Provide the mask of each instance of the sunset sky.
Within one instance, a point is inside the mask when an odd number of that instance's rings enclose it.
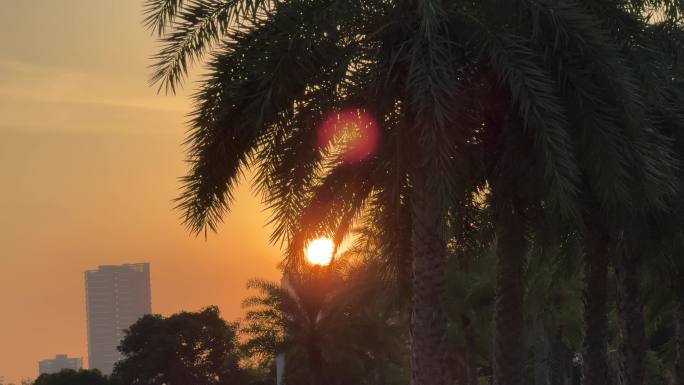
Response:
[[[182,141],[185,134],[185,116],[191,108],[187,96],[194,84],[186,83],[186,91],[176,96],[157,95],[147,84],[155,40],[141,25],[141,0],[1,0],[0,23],[0,207],[0,376],[11,382],[37,375],[37,361],[59,353],[87,357],[83,271],[105,264],[151,262],[153,312],[167,315],[180,310],[195,310],[208,305],[219,305],[225,318],[231,320],[241,316],[240,303],[246,293],[243,286],[249,277],[277,278],[278,249],[268,244],[267,215],[246,183],[241,184],[233,210],[217,236],[194,238],[181,226],[171,201],[180,188],[176,178],[184,173]]]

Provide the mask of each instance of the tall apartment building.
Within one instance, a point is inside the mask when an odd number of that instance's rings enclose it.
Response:
[[[117,348],[124,335],[124,331],[139,319],[143,315],[151,313],[151,299],[149,263],[99,266],[97,270],[85,271],[86,302],[88,337],[89,368],[98,369],[105,374],[111,374],[114,365],[121,357]]]
[[[38,366],[39,370],[39,374],[50,374],[59,372],[65,369],[78,370],[82,368],[82,358],[69,358],[67,355],[59,354],[53,359],[47,359],[39,361]]]

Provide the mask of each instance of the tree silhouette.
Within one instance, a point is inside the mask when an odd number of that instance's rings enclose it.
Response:
[[[97,369],[74,371],[76,370],[66,369],[59,372],[51,374],[41,374],[33,383],[33,385],[113,385],[115,382],[111,380],[106,376],[102,375]]]
[[[182,312],[166,317],[158,315],[145,315],[128,329],[118,349],[123,355],[123,359],[117,363],[112,376],[126,385],[144,384],[159,385],[203,385],[240,384],[244,379],[238,364],[240,358],[236,338],[236,325],[229,324],[220,318],[218,307],[209,307],[199,312]]]

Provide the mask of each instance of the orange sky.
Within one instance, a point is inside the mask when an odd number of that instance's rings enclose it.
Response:
[[[264,226],[267,216],[245,182],[237,193],[237,202],[218,235],[210,235],[208,240],[190,237],[180,224],[171,202],[179,186],[176,178],[184,173],[182,142],[189,104],[185,95],[173,97],[159,96],[147,85],[149,57],[154,51],[155,41],[140,25],[142,0],[3,0],[0,15],[0,277],[0,375],[7,382],[36,376],[38,360],[60,353],[87,356],[83,271],[104,264],[151,262],[153,311],[164,314],[218,304],[227,320],[239,317],[246,279],[256,276],[276,279],[280,251],[268,243],[269,230]]]

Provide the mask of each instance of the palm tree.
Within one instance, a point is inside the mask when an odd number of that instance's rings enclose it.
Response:
[[[675,372],[675,384],[679,385],[684,384],[684,293],[684,268],[680,267],[673,273],[672,281],[673,283],[673,290],[676,296],[675,299],[675,312],[674,316],[675,328],[675,347],[676,351]]]
[[[675,198],[664,207],[645,205],[635,214],[613,216],[620,219],[621,226],[617,228],[614,253],[615,273],[618,285],[617,308],[620,318],[620,384],[639,385],[644,383],[646,367],[647,336],[644,318],[644,306],[641,290],[642,285],[641,278],[644,265],[662,265],[657,269],[662,271],[662,266],[670,266],[669,274],[664,274],[666,281],[677,274],[677,265],[662,259],[663,245],[677,243],[679,225],[680,199]],[[634,11],[644,15],[647,26],[639,26],[634,23],[623,23],[622,27],[625,33],[629,31],[632,44],[636,47],[628,58],[635,66],[643,68],[640,74],[649,73],[649,77],[641,84],[645,92],[644,103],[651,120],[658,131],[666,134],[673,139],[674,149],[682,160],[682,135],[684,131],[682,109],[683,104],[681,83],[684,67],[680,64],[683,51],[681,17],[683,9],[682,4],[666,2],[655,4],[647,2],[636,7]],[[676,170],[669,178],[681,185],[681,170]],[[648,13],[650,7],[656,13]],[[659,87],[655,93],[653,87]]]
[[[308,383],[312,385],[337,384],[405,384],[405,376],[401,375],[404,357],[405,335],[399,330],[401,323],[394,312],[382,310],[381,302],[372,291],[379,287],[367,277],[368,270],[356,268],[343,276],[341,272],[329,268],[314,267],[304,275],[288,274],[282,285],[260,280],[251,280],[247,287],[259,290],[259,294],[247,298],[244,303],[247,310],[243,332],[248,337],[244,346],[248,356],[269,367],[278,354],[284,354],[286,364],[285,383]]]
[[[584,316],[585,331],[583,345],[583,380],[587,384],[595,385],[608,382],[609,370],[607,350],[608,338],[608,285],[607,281],[609,270],[609,249],[611,241],[607,233],[605,222],[600,212],[594,214],[593,221],[588,224],[588,232],[585,236],[584,279],[584,299],[585,303]]]
[[[197,93],[188,141],[190,168],[179,204],[189,228],[196,233],[216,228],[230,205],[232,189],[242,168],[253,166],[257,174],[256,183],[273,211],[274,240],[289,243],[288,266],[297,266],[305,239],[329,231],[340,241],[363,212],[376,212],[399,263],[411,265],[411,293],[412,381],[418,385],[450,383],[447,356],[446,273],[447,217],[460,215],[475,190],[489,188],[494,206],[498,248],[495,347],[495,377],[499,385],[521,384],[521,360],[517,347],[522,340],[522,273],[525,260],[530,215],[539,211],[577,224],[582,216],[580,205],[585,195],[606,208],[624,207],[638,199],[661,205],[663,195],[671,190],[671,158],[667,141],[648,122],[642,90],[658,92],[652,83],[637,84],[637,73],[650,74],[652,69],[637,66],[629,55],[639,51],[626,48],[634,30],[644,27],[636,9],[650,2],[636,1],[616,5],[588,2],[517,1],[502,5],[495,1],[451,2],[436,0],[409,0],[395,3],[381,0],[192,0],[147,0],[147,26],[161,35],[164,45],[158,54],[153,80],[171,92],[181,83],[189,65],[214,48],[207,73]],[[379,146],[351,164],[345,157],[346,141],[320,144],[319,127],[325,123],[345,125],[340,117],[356,116],[352,123],[360,130],[369,115],[378,129]],[[596,276],[588,292],[601,289],[607,269],[589,268]],[[601,317],[596,322],[596,345],[605,344]],[[600,244],[588,260],[601,262]]]
[[[394,173],[399,186],[407,173],[412,173],[411,214],[419,218],[412,230],[414,293],[413,326],[414,376],[418,383],[446,384],[448,376],[446,361],[446,315],[443,304],[445,243],[442,231],[450,170],[446,165],[452,151],[450,138],[445,138],[450,112],[450,95],[457,80],[455,69],[445,63],[453,54],[447,47],[442,12],[435,12],[438,2],[393,7],[382,2],[350,1],[291,2],[247,1],[199,1],[187,4],[176,1],[153,1],[148,3],[148,25],[164,34],[167,44],[160,52],[155,78],[173,90],[190,60],[197,58],[210,43],[221,41],[221,48],[210,64],[210,75],[197,95],[190,152],[192,169],[186,180],[186,192],[178,203],[185,211],[188,225],[196,232],[216,227],[229,203],[231,187],[241,167],[252,164],[258,165],[258,183],[267,193],[267,201],[275,207],[274,216],[281,226],[276,227],[275,238],[291,240],[288,226],[322,168],[323,154],[315,143],[316,129],[330,112],[361,106],[389,127],[383,127],[382,138],[390,137],[419,154]],[[390,158],[400,153],[392,146],[391,151],[380,148],[377,154],[385,154],[384,165],[371,159],[345,172],[352,181],[380,172],[381,167],[395,167]],[[349,191],[356,210],[368,198],[369,189]],[[426,51],[438,51],[446,57],[420,54]],[[407,126],[406,115],[410,115],[413,123]],[[389,80],[398,76],[402,81]]]
[[[647,155],[631,165],[637,178],[626,177],[625,172],[631,168],[610,166],[611,162],[625,162],[618,152],[635,150],[642,155],[644,143],[653,140],[664,148],[670,147],[663,139],[663,133],[668,131],[656,116],[676,114],[681,107],[672,102],[671,70],[667,59],[658,55],[660,43],[673,41],[648,24],[646,8],[661,4],[677,14],[675,3],[627,2],[622,6],[587,3],[589,12],[570,13],[572,5],[554,15],[553,19],[566,18],[563,28],[576,27],[584,23],[595,23],[605,29],[595,34],[587,45],[595,53],[601,52],[602,59],[591,64],[585,78],[589,80],[609,68],[614,68],[613,77],[605,76],[594,85],[585,85],[585,91],[590,91],[601,82],[606,81],[623,90],[618,94],[629,95],[628,100],[594,99],[586,94],[576,97],[574,103],[568,103],[570,116],[574,116],[576,125],[597,129],[597,136],[582,134],[576,139],[582,144],[580,155],[584,162],[599,161],[598,166],[584,165],[583,174],[586,180],[583,193],[587,198],[591,214],[585,222],[585,282],[586,324],[584,360],[585,366],[585,382],[589,384],[606,383],[608,374],[606,355],[607,321],[607,291],[606,282],[610,257],[614,257],[619,280],[623,334],[621,357],[622,375],[626,384],[643,384],[645,344],[639,290],[638,249],[629,246],[630,240],[624,241],[624,234],[640,212],[662,208],[675,190],[676,183],[675,161],[670,159],[660,164],[666,172],[660,174],[651,161],[655,153]],[[639,131],[629,129],[607,141],[605,134],[616,129],[612,125],[618,122],[627,128],[641,120],[647,129]],[[573,62],[574,49],[568,45],[557,65],[566,65]],[[605,145],[600,155],[587,139]],[[644,174],[659,181],[656,186],[642,181]],[[626,111],[622,117],[615,119],[614,113],[620,110]],[[566,75],[577,76],[580,72],[566,71]],[[560,88],[565,92],[574,90],[574,86]],[[630,106],[638,108],[629,112]],[[610,190],[613,197],[605,195]]]

